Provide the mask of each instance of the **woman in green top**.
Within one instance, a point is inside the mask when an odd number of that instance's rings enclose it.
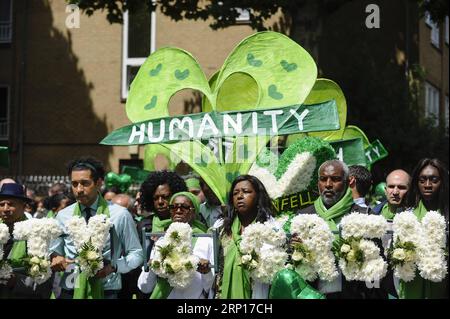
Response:
[[[233,182],[228,197],[228,211],[227,216],[222,220],[218,220],[214,226],[216,228],[223,226],[221,233],[221,241],[224,255],[222,275],[219,282],[219,296],[223,299],[255,299],[268,298],[269,290],[269,286],[265,284],[251,280],[248,271],[240,265],[241,255],[239,250],[239,246],[244,228],[255,222],[259,222],[264,223],[272,218],[272,203],[263,184],[256,177],[249,175],[243,175],[236,178]]]
[[[448,170],[440,160],[426,158],[419,161],[412,174],[411,188],[408,194],[408,206],[413,208],[414,213],[420,221],[424,217],[427,212],[432,210],[440,212],[445,218],[448,226],[449,202],[449,175]],[[417,275],[414,280],[407,283],[401,282],[400,289],[400,298],[409,299],[437,299],[449,297],[448,286],[448,275],[442,282],[436,283],[426,280]]]

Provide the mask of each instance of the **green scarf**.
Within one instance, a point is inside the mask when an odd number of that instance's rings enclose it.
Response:
[[[104,299],[104,293],[103,282],[101,278],[91,277],[88,278],[84,272],[82,272],[77,276],[73,299]],[[108,204],[104,198],[99,194],[98,197],[98,207],[95,215],[105,214],[109,219],[110,215],[108,205]],[[76,203],[73,216],[81,216],[80,204]]]
[[[334,205],[328,209],[323,204],[321,196],[314,201],[314,206],[316,211],[318,215],[326,221],[332,231],[338,231],[337,225],[343,216],[349,212],[353,204],[354,204],[352,196],[351,189],[347,187],[347,190],[343,197]]]
[[[150,299],[167,299],[171,292],[173,288],[174,287],[171,287],[167,279],[165,278],[158,277],[157,282],[154,288],[150,297]],[[192,230],[193,234],[197,234],[206,233],[194,225],[192,225]],[[197,241],[198,237],[193,237],[192,240],[192,247],[194,247]]]
[[[381,211],[381,214],[385,219],[389,220],[393,220],[393,219],[395,216],[395,209],[394,211],[390,208],[389,203],[386,203],[383,207]]]
[[[241,237],[240,232],[241,224],[238,217],[236,216],[233,222],[231,230],[232,230],[232,239],[227,249],[227,253],[224,259],[224,266],[221,290],[221,299],[250,299],[252,294],[249,272],[240,265],[240,258],[239,245],[242,238]]]
[[[413,281],[407,282],[400,280],[399,294],[399,298],[404,299],[441,299],[449,297],[448,286],[448,276],[442,281],[437,283],[427,280],[426,280],[419,276],[418,271],[416,271],[416,275]],[[417,207],[413,211],[415,216],[421,221],[428,211],[421,200]]]
[[[172,221],[170,218],[162,220],[156,215],[154,215],[152,222],[152,232],[165,232],[165,230],[169,227],[172,222]]]

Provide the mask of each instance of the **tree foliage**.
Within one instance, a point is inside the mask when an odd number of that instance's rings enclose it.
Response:
[[[359,1],[357,0],[152,0],[66,0],[72,4],[76,4],[89,16],[98,10],[107,11],[107,18],[110,23],[123,23],[123,12],[126,10],[133,10],[140,7],[143,1],[146,3],[148,9],[153,11],[158,6],[162,13],[176,21],[184,19],[193,20],[204,20],[211,19],[210,27],[213,29],[225,28],[236,23],[236,19],[240,14],[239,9],[246,9],[249,11],[251,27],[256,30],[265,30],[264,21],[270,18],[279,10],[285,14],[290,14],[299,10],[309,2],[318,2],[320,7],[326,11],[331,11],[335,10],[348,1]],[[415,0],[418,4],[422,17],[426,11],[430,12],[431,17],[434,21],[442,22],[448,14],[449,8],[449,4],[448,0]]]

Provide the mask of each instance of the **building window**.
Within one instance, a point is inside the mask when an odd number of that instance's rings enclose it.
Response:
[[[437,126],[439,122],[439,90],[434,86],[427,82],[425,84],[425,116],[432,119],[435,126]]]
[[[148,56],[155,50],[155,11],[151,12],[143,0],[140,7],[133,11],[126,11],[123,15],[124,20],[123,25],[122,67],[121,92],[121,99],[127,99],[129,88],[140,67]]]
[[[449,16],[446,16],[445,21],[445,42],[448,46],[449,42]]]
[[[12,38],[12,1],[10,0],[0,0],[0,43],[10,43]]]
[[[0,86],[0,140],[8,140],[9,134],[9,124],[8,126],[9,120],[9,87],[7,86]]]

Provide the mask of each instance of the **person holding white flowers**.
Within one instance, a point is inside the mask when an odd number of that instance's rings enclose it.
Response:
[[[193,251],[191,253],[199,258],[199,262],[197,266],[197,270],[194,274],[190,283],[185,288],[172,287],[167,279],[160,277],[150,268],[148,272],[142,271],[138,279],[138,288],[145,293],[151,293],[150,299],[202,299],[208,296],[214,280],[214,272],[209,268],[214,259],[213,252],[213,243],[211,237],[192,237]],[[178,192],[171,197],[169,204],[171,223],[186,223],[191,226],[193,234],[200,234],[206,232],[206,226],[199,221],[199,208],[200,204],[197,197],[193,194],[189,192]],[[156,252],[156,247],[166,238],[162,237],[155,243],[150,254],[149,266],[151,266]]]
[[[263,223],[273,219],[272,203],[268,194],[264,186],[258,178],[250,175],[240,175],[233,182],[228,197],[228,212],[226,217],[217,221],[213,227],[220,228],[221,242],[223,249],[223,263],[223,270],[218,278],[217,287],[217,293],[219,298],[224,299],[267,299],[269,294],[269,284],[250,279],[249,271],[241,265],[240,243],[242,239],[241,235],[246,227],[256,222]]]
[[[15,183],[6,183],[1,186],[0,195],[0,222],[4,223],[8,227],[10,236],[8,241],[4,246],[1,260],[8,263],[12,268],[20,267],[24,267],[25,263],[24,259],[28,257],[26,240],[13,241],[13,235],[14,225],[19,222],[27,220],[25,213],[25,204],[31,201],[25,194],[23,185]],[[51,280],[34,287],[32,280],[24,274],[18,273],[12,273],[5,286],[0,284],[0,298],[17,299],[49,299],[51,292]]]
[[[300,214],[317,214],[326,221],[332,231],[337,231],[339,223],[344,216],[354,212],[365,214],[369,214],[374,213],[367,207],[362,207],[354,203],[352,196],[352,192],[349,186],[349,168],[344,162],[337,160],[330,160],[325,162],[319,167],[318,174],[318,184],[319,196],[312,205],[297,212]],[[382,281],[378,288],[376,286],[369,288],[365,282],[357,281],[347,281],[340,272],[338,278],[331,282],[317,280],[311,285],[326,295],[327,299],[388,299],[388,291],[395,291],[392,283]],[[292,244],[302,241],[297,237],[293,233]],[[338,238],[337,234],[333,246],[338,247]],[[381,243],[376,242],[381,246]]]
[[[445,217],[447,230],[448,230],[449,214],[449,173],[443,162],[438,159],[425,158],[420,160],[412,172],[411,188],[407,196],[408,204],[413,210],[414,214],[420,222],[429,211],[436,211]],[[407,282],[400,281],[399,297],[403,299],[444,299],[449,297],[448,276],[441,282],[433,282],[416,275],[413,281]],[[448,233],[447,231],[446,247],[446,251],[448,255]],[[448,267],[448,256],[447,258],[447,269]]]
[[[61,299],[70,299],[100,298],[115,299],[121,287],[121,274],[126,273],[142,265],[143,261],[143,254],[133,219],[131,215],[126,208],[113,204],[107,203],[101,195],[100,191],[105,173],[102,163],[92,158],[81,158],[71,162],[68,167],[68,173],[71,179],[72,190],[77,201],[59,212],[56,218],[63,230],[63,235],[53,242],[49,249],[52,254],[52,271],[65,271],[61,281]],[[79,238],[86,238],[86,234],[89,239],[88,243],[101,247],[100,252],[89,251],[86,259],[91,260],[94,255],[99,264],[104,266],[92,275],[85,270],[80,272],[77,266],[73,267],[77,262],[81,266],[78,246]],[[69,226],[80,219],[84,224],[74,232]],[[105,220],[97,226],[102,228],[91,229],[90,221]],[[109,230],[105,225],[113,224],[112,237],[112,248]],[[101,232],[104,239],[100,244],[98,239],[93,238]]]

